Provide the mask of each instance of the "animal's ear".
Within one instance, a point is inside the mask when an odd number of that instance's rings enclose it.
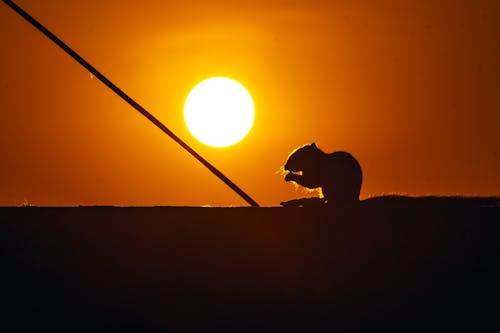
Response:
[[[314,142],[310,145],[312,148],[316,148],[317,149],[316,143]]]

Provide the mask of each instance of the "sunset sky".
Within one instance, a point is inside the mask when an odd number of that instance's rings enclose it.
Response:
[[[282,201],[311,195],[296,189],[277,173],[292,149],[313,141],[326,152],[344,150],[353,154],[361,164],[365,176],[360,198],[391,193],[414,195],[500,195],[500,4],[499,0],[453,1],[431,0],[287,1],[260,0],[244,1],[128,1],[107,1],[17,0],[17,4],[30,13],[166,125],[263,206],[276,206]],[[37,205],[184,205],[243,206],[247,204],[186,152],[4,4],[0,2],[0,206],[28,204]],[[186,130],[182,107],[189,91],[201,80],[217,75],[236,79],[248,89],[255,102],[255,123],[246,139],[229,148],[211,148],[200,143]]]

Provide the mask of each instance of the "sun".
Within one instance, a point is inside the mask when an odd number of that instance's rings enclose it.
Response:
[[[252,127],[255,113],[253,100],[246,88],[235,80],[223,77],[214,77],[205,80],[199,83],[190,91],[185,102],[184,109],[184,118],[188,129],[195,138],[204,144],[215,147],[226,147],[234,144],[242,140],[248,133]]]

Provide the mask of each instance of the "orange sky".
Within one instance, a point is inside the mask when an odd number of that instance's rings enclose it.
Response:
[[[500,195],[500,4],[497,0],[455,1],[267,1],[103,1],[17,0],[18,4],[60,37],[262,205],[273,206],[284,200],[305,196],[276,173],[293,147],[314,141],[325,151],[347,150],[357,157],[364,171],[362,198],[385,193],[432,194]],[[177,145],[6,6],[0,2],[0,205],[21,205],[25,200],[34,205],[243,205],[247,204]],[[199,143],[188,133],[183,118],[183,103],[192,86],[210,76],[229,76],[245,85],[254,98],[257,113],[252,131],[240,144],[227,148],[210,148]]]

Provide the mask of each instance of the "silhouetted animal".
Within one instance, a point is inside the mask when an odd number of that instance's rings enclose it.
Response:
[[[359,196],[362,183],[362,173],[360,165],[352,155],[346,152],[340,151],[329,153],[325,153],[318,148],[314,142],[312,144],[303,146],[297,149],[290,154],[284,167],[288,172],[285,177],[285,181],[293,181],[309,189],[320,188],[327,203],[352,203],[359,202]]]

